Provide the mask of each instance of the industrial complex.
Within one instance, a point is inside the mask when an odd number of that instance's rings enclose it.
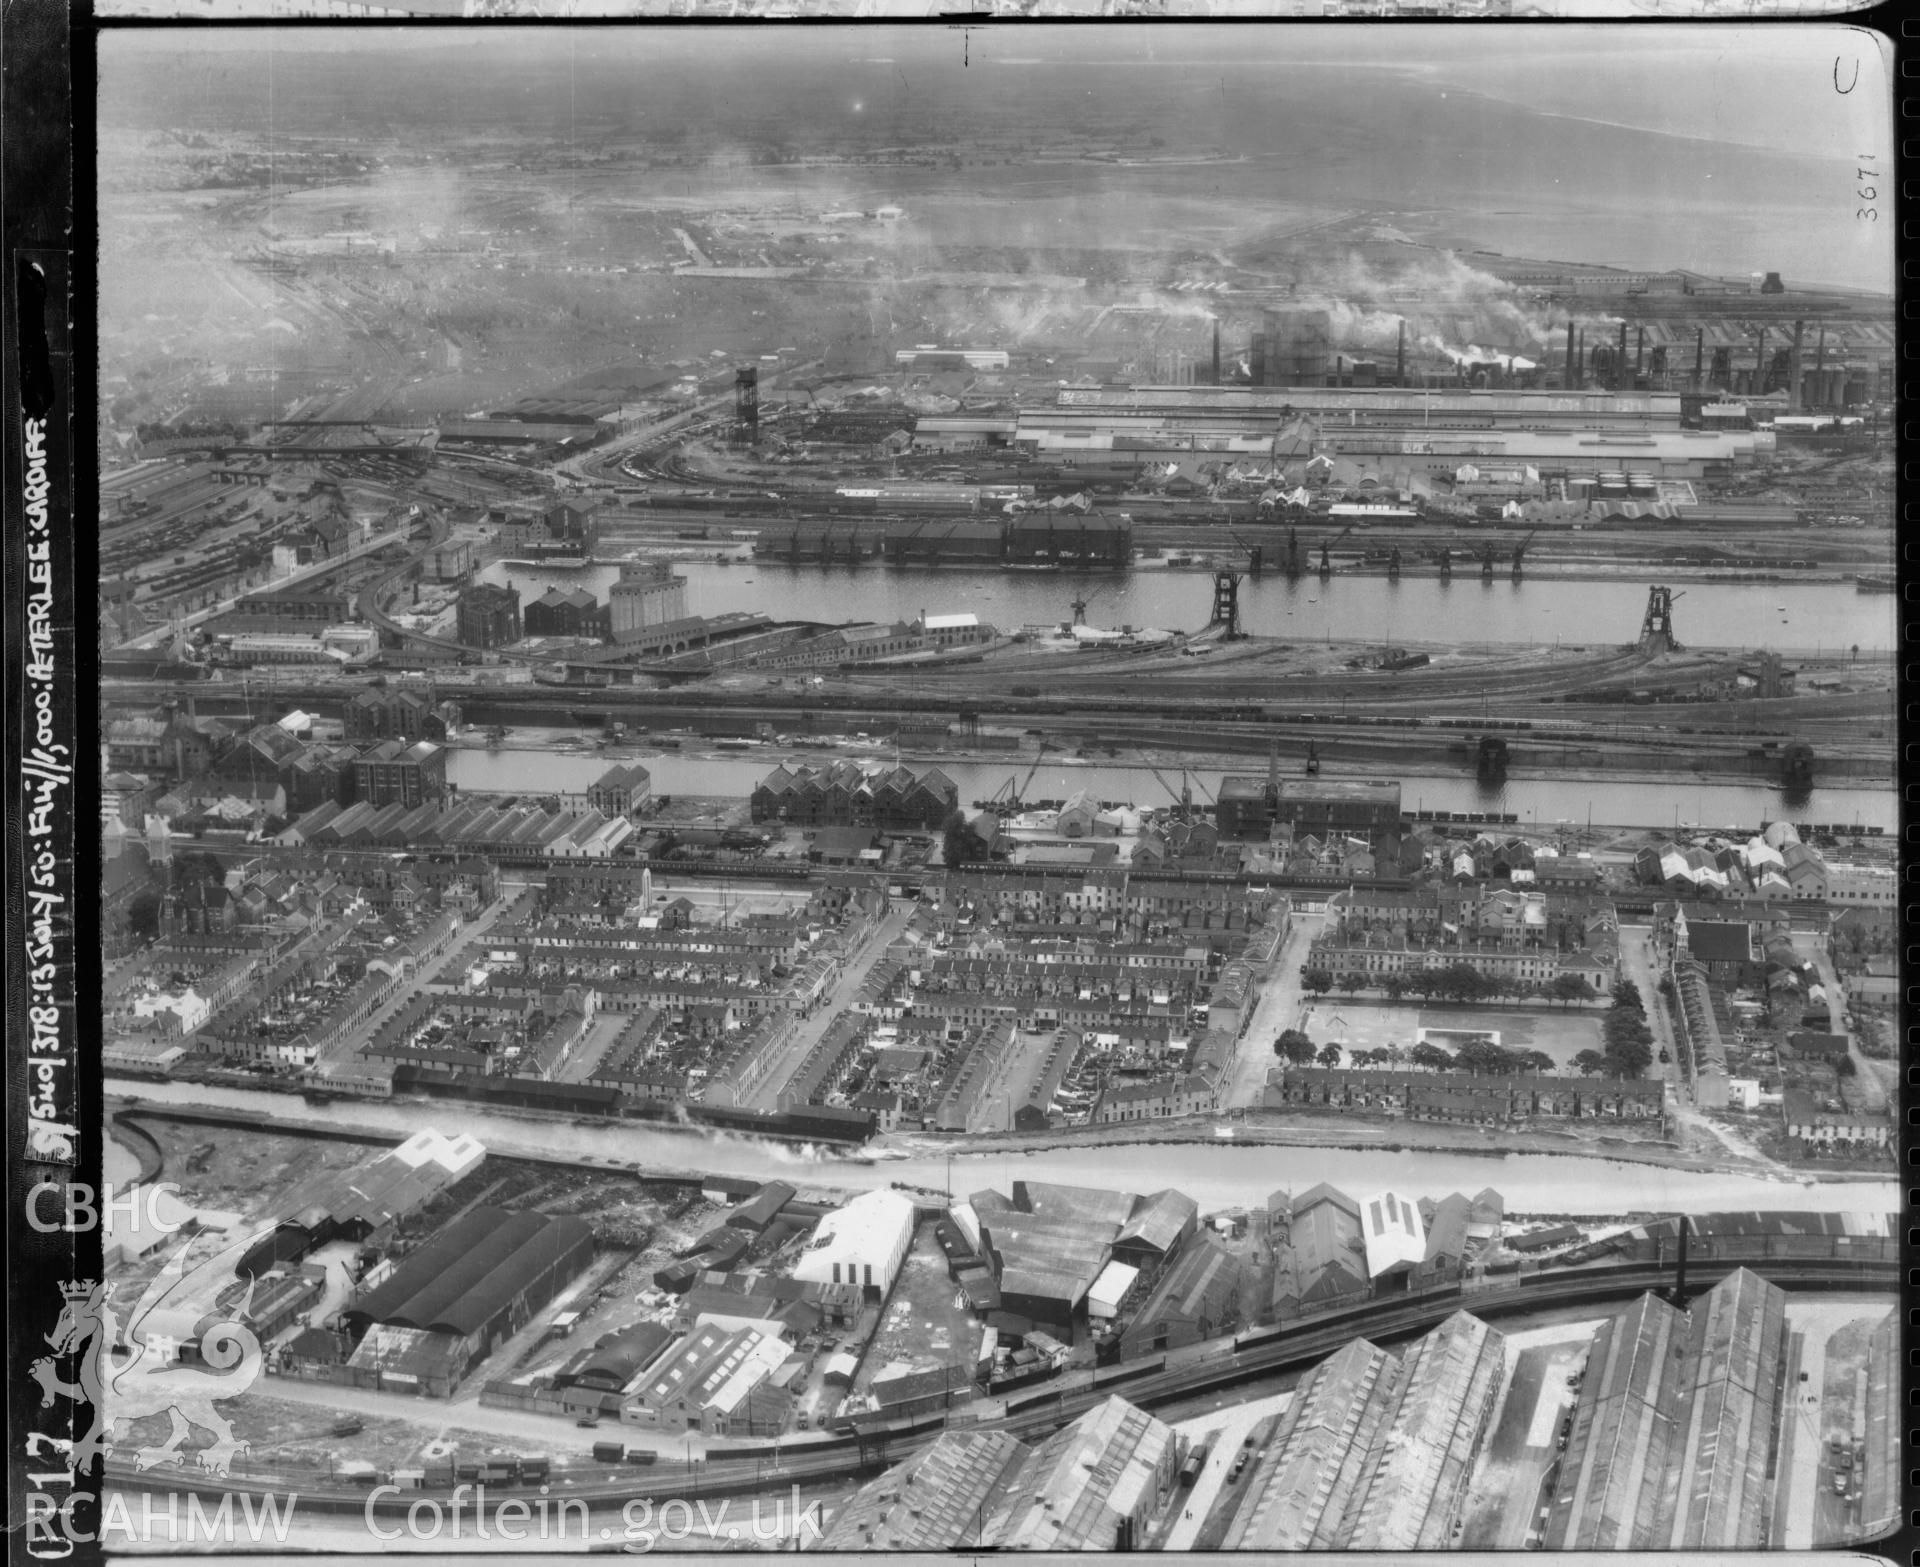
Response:
[[[872,61],[801,29],[720,69],[699,29],[642,58],[621,30],[564,57],[537,28],[392,53],[270,33],[272,80],[102,38],[97,716],[80,864],[98,836],[98,1057],[106,1108],[103,1507],[299,1499],[285,1550],[335,1549],[339,1531],[560,1519],[592,1550],[1471,1552],[1875,1549],[1905,1515],[1900,1320],[1903,1141],[1894,300],[1844,221],[1807,250],[1809,156],[1768,119],[1749,141],[1632,129],[1564,82],[1552,114],[1482,91],[1476,63],[1387,31],[1379,64],[1256,28],[1149,57],[1116,25],[1112,59],[1034,27],[1032,67],[905,29]],[[1655,220],[1702,168],[1770,218]],[[1634,58],[1649,102],[1694,94],[1659,53]]]

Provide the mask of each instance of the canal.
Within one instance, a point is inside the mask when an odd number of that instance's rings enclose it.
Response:
[[[1194,630],[1205,624],[1211,609],[1211,578],[1204,572],[1145,569],[1099,574],[898,568],[871,561],[856,567],[791,566],[747,559],[724,565],[710,559],[674,563],[687,580],[689,613],[760,612],[775,618],[841,623],[853,620],[894,621],[930,614],[971,612],[1002,630],[1068,620],[1075,597],[1087,598],[1087,621],[1098,626]],[[1243,581],[1240,594],[1244,624],[1255,635],[1304,641],[1361,640],[1424,643],[1612,646],[1632,642],[1638,634],[1650,585],[1664,579],[1651,567],[1642,581],[1511,579],[1504,571],[1488,583],[1470,569],[1444,583],[1427,571],[1392,581],[1380,576],[1336,575],[1324,582],[1313,573],[1291,582],[1273,573]],[[1696,581],[1670,584],[1684,591],[1674,609],[1675,633],[1685,647],[1770,648],[1797,656],[1850,649],[1883,654],[1897,645],[1897,601],[1893,595],[1860,594],[1850,583],[1743,583]],[[524,603],[550,587],[584,587],[603,601],[619,570],[611,565],[558,571],[495,562],[481,576],[517,587]]]
[[[291,1096],[201,1085],[110,1080],[106,1090],[155,1103],[200,1106],[245,1112],[266,1128],[276,1119],[328,1122],[404,1137],[429,1124],[447,1135],[469,1132],[497,1154],[529,1153],[610,1161],[651,1170],[696,1171],[846,1190],[881,1188],[895,1182],[962,1195],[1022,1179],[1144,1191],[1173,1187],[1192,1195],[1205,1211],[1261,1204],[1275,1188],[1304,1189],[1322,1181],[1360,1192],[1388,1187],[1426,1196],[1495,1187],[1514,1213],[1608,1215],[1645,1210],[1701,1212],[1758,1209],[1893,1212],[1901,1205],[1901,1189],[1891,1177],[1815,1183],[1735,1173],[1685,1171],[1593,1157],[1260,1146],[1227,1141],[1048,1148],[1026,1153],[939,1155],[867,1162],[815,1147],[682,1129],[518,1120],[449,1101],[407,1100],[315,1107]]]
[[[1889,833],[1897,831],[1899,802],[1894,790],[1820,788],[1788,809],[1778,788],[1767,784],[1707,784],[1676,780],[1653,783],[1560,776],[1508,779],[1490,788],[1465,775],[1402,774],[1402,802],[1405,809],[1514,814],[1519,828],[1551,828],[1555,823],[1674,827],[1689,825],[1757,829],[1762,821],[1782,818],[1805,823],[1879,826]],[[458,790],[495,793],[582,791],[616,760],[639,760],[649,769],[655,794],[743,798],[790,751],[766,745],[743,757],[654,752],[641,743],[610,755],[542,751],[458,749],[449,754],[448,779]],[[1112,765],[1077,766],[1050,757],[1026,786],[1024,798],[1063,800],[1083,788],[1101,800],[1152,806],[1173,802],[1168,789],[1147,768]],[[962,803],[988,799],[1010,780],[1018,785],[1033,763],[1031,757],[994,763],[934,759],[957,786]],[[1197,799],[1218,794],[1222,771],[1194,771]],[[841,754],[892,761],[894,751],[869,748]],[[827,752],[806,758],[817,766],[831,758]],[[1251,757],[1242,771],[1257,772],[1262,764]],[[1339,769],[1329,767],[1323,776],[1339,777]]]

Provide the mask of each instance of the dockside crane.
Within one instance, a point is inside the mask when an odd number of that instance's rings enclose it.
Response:
[[[1452,559],[1450,547],[1441,546],[1438,551],[1437,560],[1439,576],[1443,579],[1450,579],[1452,572]]]
[[[1329,542],[1322,542],[1318,570],[1320,576],[1323,580],[1331,577],[1332,567],[1329,552],[1331,548],[1340,545],[1353,531],[1353,526],[1351,523]]]
[[[1401,554],[1398,546],[1393,546],[1390,551],[1387,567],[1387,572],[1389,579],[1396,579],[1400,576],[1401,564]]]
[[[1247,572],[1256,578],[1261,575],[1264,563],[1264,547],[1249,543],[1234,532],[1230,532],[1230,536],[1235,544],[1248,555]]]
[[[1290,581],[1298,579],[1301,574],[1301,557],[1297,529],[1290,527],[1288,535],[1285,568],[1286,577]]]
[[[1490,540],[1483,546],[1481,560],[1481,575],[1483,581],[1491,581],[1495,574],[1495,548]]]
[[[1511,575],[1514,580],[1519,580],[1523,573],[1523,564],[1526,552],[1539,530],[1535,528],[1527,536],[1514,550],[1511,566]]]
[[[1073,617],[1072,625],[1076,626],[1086,624],[1086,611],[1088,606],[1104,592],[1104,588],[1097,588],[1091,593],[1077,596],[1070,601]]]
[[[1042,742],[1038,753],[1026,775],[1016,784],[1011,774],[988,801],[989,806],[1007,805],[1013,814],[1022,811],[1025,794],[1043,759],[1047,748],[1046,743]]]

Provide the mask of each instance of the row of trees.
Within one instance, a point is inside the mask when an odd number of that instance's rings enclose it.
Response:
[[[1486,1041],[1471,1041],[1454,1053],[1427,1042],[1405,1049],[1396,1045],[1348,1052],[1338,1042],[1316,1047],[1308,1034],[1289,1028],[1274,1042],[1275,1055],[1298,1067],[1316,1064],[1330,1068],[1341,1066],[1343,1059],[1356,1067],[1386,1067],[1409,1065],[1436,1072],[1456,1071],[1487,1075],[1549,1074],[1557,1070],[1556,1062],[1544,1052],[1530,1049],[1511,1049]]]
[[[1603,1021],[1603,1048],[1598,1051],[1590,1049],[1578,1053],[1571,1064],[1584,1075],[1604,1075],[1622,1078],[1639,1078],[1653,1061],[1654,1037],[1646,1017],[1644,1000],[1631,980],[1622,977],[1616,985],[1613,1000]]]
[[[1382,990],[1390,1001],[1397,1002],[1408,996],[1460,1002],[1545,1000],[1563,1006],[1597,999],[1597,993],[1582,975],[1563,972],[1544,984],[1484,973],[1469,962],[1457,961],[1439,969],[1421,969],[1408,974],[1367,975],[1351,971],[1337,975],[1324,968],[1309,967],[1301,973],[1302,988],[1318,996],[1337,988],[1351,995],[1368,988]]]

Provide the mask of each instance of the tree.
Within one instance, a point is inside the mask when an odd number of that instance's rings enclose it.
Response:
[[[1397,973],[1389,973],[1382,981],[1382,988],[1390,1002],[1399,1002],[1407,992],[1407,980]]]
[[[151,888],[142,888],[129,902],[126,916],[129,933],[144,941],[150,941],[158,937],[162,901],[158,892]]]
[[[1652,1059],[1650,1045],[1637,1040],[1629,1039],[1610,1045],[1607,1054],[1611,1074],[1623,1078],[1637,1078],[1642,1076]]]
[[[1836,1057],[1834,1064],[1837,1076],[1842,1079],[1849,1079],[1855,1077],[1857,1073],[1857,1066],[1850,1055]]]
[[[1462,1002],[1479,999],[1485,992],[1487,982],[1477,968],[1465,961],[1456,961],[1446,966],[1439,976],[1439,993]]]
[[[1617,981],[1614,989],[1612,1006],[1644,1013],[1644,1001],[1638,988],[1631,979],[1623,977]]]
[[[1537,1049],[1529,1049],[1516,1052],[1515,1057],[1516,1066],[1521,1070],[1539,1074],[1552,1074],[1556,1069],[1557,1065],[1549,1055]]]
[[[1333,988],[1334,979],[1331,973],[1324,969],[1311,968],[1302,970],[1300,982],[1304,989],[1316,995],[1324,995]]]
[[[1596,999],[1597,994],[1587,979],[1579,974],[1567,971],[1556,974],[1548,983],[1546,993],[1549,999],[1564,1006],[1574,1002],[1584,1002]]]
[[[1487,1040],[1471,1040],[1455,1053],[1454,1062],[1457,1068],[1478,1074],[1493,1075],[1509,1075],[1516,1069],[1516,1058],[1514,1053]]]
[[[1274,1051],[1276,1055],[1283,1058],[1293,1065],[1304,1066],[1315,1058],[1316,1048],[1309,1036],[1300,1030],[1287,1029],[1275,1040]]]
[[[943,827],[943,852],[945,865],[956,866],[977,862],[987,857],[986,845],[968,823],[964,814],[956,809],[947,817]]]
[[[1579,1052],[1571,1059],[1571,1065],[1583,1075],[1590,1076],[1605,1069],[1607,1065],[1607,1058],[1599,1051],[1589,1048]]]
[[[1322,1066],[1333,1069],[1339,1065],[1343,1055],[1343,1050],[1340,1044],[1334,1042],[1330,1042],[1319,1050],[1317,1058]]]
[[[1367,978],[1359,972],[1349,971],[1340,976],[1338,983],[1340,988],[1351,996],[1366,986]]]
[[[1451,1070],[1455,1064],[1454,1057],[1441,1048],[1428,1043],[1423,1042],[1414,1046],[1408,1056],[1412,1064],[1430,1070],[1438,1071]]]

